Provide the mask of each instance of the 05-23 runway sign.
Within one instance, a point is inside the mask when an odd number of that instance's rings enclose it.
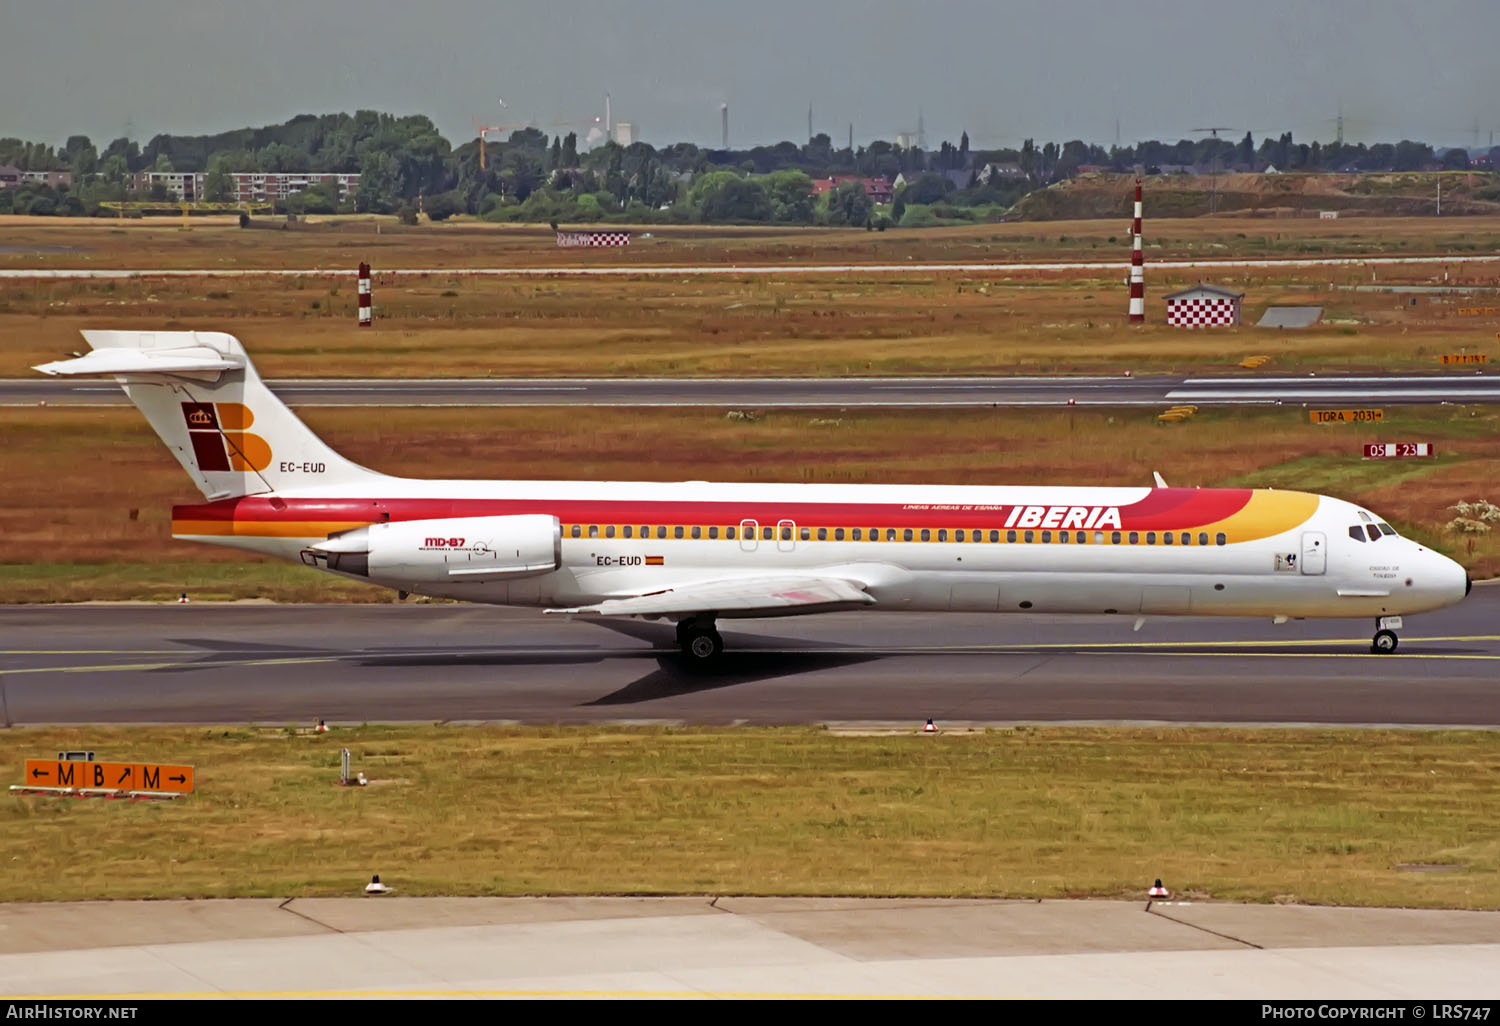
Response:
[[[194,768],[189,765],[146,763],[125,763],[28,759],[25,764],[25,785],[32,787],[44,787],[192,793],[194,789]]]

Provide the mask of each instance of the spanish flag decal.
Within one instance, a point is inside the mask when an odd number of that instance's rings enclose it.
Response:
[[[645,558],[645,565],[654,566],[664,565],[664,557],[657,555],[658,556],[647,555]]]

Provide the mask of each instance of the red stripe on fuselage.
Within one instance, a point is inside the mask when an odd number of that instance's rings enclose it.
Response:
[[[403,521],[538,513],[554,515],[565,523],[630,524],[735,524],[747,519],[767,524],[790,519],[800,526],[963,527],[1001,528],[1017,505],[1044,508],[1119,508],[1123,530],[1187,529],[1221,520],[1244,508],[1253,493],[1248,489],[1156,489],[1134,504],[1048,502],[1043,498],[1020,504],[839,503],[835,502],[698,501],[680,502],[627,499],[444,499],[422,498],[359,499],[245,497],[173,508],[173,520],[247,523]]]

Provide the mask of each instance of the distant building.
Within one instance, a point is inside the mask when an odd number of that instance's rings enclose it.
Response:
[[[914,132],[898,132],[895,136],[894,144],[903,149],[911,149],[917,147],[917,134]]]
[[[129,190],[136,193],[147,193],[157,186],[163,187],[168,197],[178,201],[195,202],[203,196],[205,175],[201,172],[175,172],[144,171],[134,173],[129,176]]]
[[[980,185],[989,185],[992,179],[1007,180],[1025,180],[1028,176],[1017,163],[991,163],[986,164],[977,171],[976,178]]]
[[[837,174],[824,179],[815,179],[812,184],[815,197],[830,193],[846,182],[856,182],[862,184],[870,200],[877,204],[886,204],[891,202],[894,194],[894,186],[892,182],[882,177],[870,178],[844,174]]]
[[[329,186],[339,201],[353,199],[357,194],[360,174],[296,172],[234,172],[229,175],[231,180],[230,199],[235,203],[273,202],[301,192],[313,185]]]
[[[627,147],[638,141],[638,129],[636,123],[625,121],[619,121],[614,124],[614,142],[623,147]]]
[[[44,185],[54,189],[71,186],[73,175],[71,171],[65,170],[52,170],[48,171],[21,171],[23,182]]]
[[[23,181],[23,172],[15,167],[7,165],[0,165],[0,188],[12,189],[19,188]]]
[[[1219,286],[1203,283],[1163,296],[1167,303],[1167,322],[1169,326],[1188,327],[1239,326],[1241,318],[1241,304],[1244,294]]]

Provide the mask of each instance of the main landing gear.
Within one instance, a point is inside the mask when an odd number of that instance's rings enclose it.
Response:
[[[1382,617],[1377,619],[1377,630],[1372,639],[1372,652],[1378,654],[1387,654],[1394,653],[1398,646],[1398,638],[1394,630],[1400,629],[1403,623],[1400,616],[1394,617]]]
[[[715,619],[710,615],[701,615],[687,618],[678,623],[676,630],[677,641],[687,662],[694,668],[706,668],[716,664],[724,652],[724,642],[715,627]]]

